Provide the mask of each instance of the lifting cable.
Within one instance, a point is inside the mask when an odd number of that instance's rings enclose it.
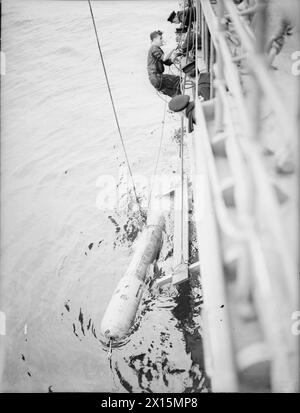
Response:
[[[183,230],[184,224],[183,211],[184,203],[183,198],[184,200],[184,147],[183,143],[184,135],[184,116],[182,112],[181,117],[181,132],[180,151],[180,155],[181,161],[180,165],[181,179],[181,264],[189,264],[184,261],[183,251]],[[186,56],[186,60],[185,64],[187,64],[189,52],[190,37],[191,27],[191,12],[189,12],[189,17],[187,34],[186,39],[187,45]],[[184,74],[183,82],[182,80],[181,85],[181,91],[184,95],[186,88],[186,74]],[[184,7],[183,20],[182,24],[186,23],[185,22],[185,0],[184,3]],[[183,77],[181,66],[181,60],[180,65],[181,72],[180,77]],[[188,1],[188,6],[192,7],[193,2],[189,3]]]
[[[159,92],[156,92],[160,99],[161,99],[165,102],[164,109],[162,124],[161,132],[160,141],[159,147],[157,155],[153,175],[152,173],[153,179],[153,181],[151,185],[148,204],[148,209],[149,209],[151,201],[154,183],[155,183],[156,175],[160,158],[164,133],[165,126],[166,112],[168,101],[162,97],[161,97]],[[180,39],[178,43],[181,44],[182,42],[183,30],[180,35]],[[183,164],[181,167],[181,181],[183,178]],[[182,145],[180,149],[181,158],[183,158],[183,154]],[[183,23],[185,20],[185,8],[184,6],[183,15]],[[174,65],[177,69],[181,71],[181,68],[178,68],[174,63]],[[187,46],[187,54],[188,52],[188,44]],[[169,70],[170,72],[170,67]],[[183,127],[182,130],[183,132]],[[182,223],[183,226],[183,221]],[[183,220],[183,216],[182,219]]]
[[[118,392],[119,388],[115,378],[113,365],[112,360],[112,339],[111,339],[108,344],[108,351],[107,356],[109,364],[109,373],[110,387],[113,392]]]
[[[152,196],[153,188],[155,182],[157,170],[159,162],[164,134],[165,125],[166,113],[167,105],[168,101],[162,97],[161,97],[159,92],[157,92],[157,94],[165,103],[164,108],[164,112],[163,116],[161,133],[160,142],[155,164],[154,171],[152,175],[153,177],[153,181],[151,185],[148,204],[148,210],[150,205]],[[182,40],[183,32],[181,32],[180,37],[179,43],[181,44]],[[185,9],[184,7],[183,16],[183,23],[185,20]],[[183,168],[182,166],[181,175],[181,181],[183,177]],[[182,146],[179,152],[183,155]],[[181,71],[181,69],[179,68],[174,64],[175,67]],[[187,54],[188,52],[188,46],[187,48]],[[170,72],[170,67],[169,70]]]
[[[106,81],[114,114],[115,119],[120,138],[123,150],[129,173],[131,178],[133,190],[138,207],[141,220],[143,223],[143,216],[142,212],[139,198],[138,198],[131,167],[129,161],[125,145],[120,126],[115,106],[110,85],[103,56],[100,43],[94,16],[92,6],[90,0],[88,2],[93,23],[96,39],[101,60]]]
[[[150,190],[148,205],[148,210],[151,202],[151,200],[153,188],[155,182],[155,178],[157,171],[161,151],[162,147],[162,143],[164,135],[165,124],[166,112],[168,101],[168,100],[162,97],[160,92],[157,92],[158,97],[164,101],[165,103],[164,107],[164,111],[162,125],[160,141],[158,152],[155,165],[153,175],[152,173],[153,179],[153,181]],[[181,44],[182,42],[183,31],[181,31],[180,38],[178,43]],[[185,9],[184,7],[183,16],[183,21],[185,21]],[[181,72],[181,68],[179,68],[176,64],[172,64]],[[169,66],[169,73],[170,71],[171,70]]]
[[[155,182],[158,165],[159,163],[162,146],[163,139],[164,135],[165,126],[166,114],[167,105],[168,101],[162,98],[165,102],[164,107],[164,111],[162,123],[160,140],[159,147],[156,159],[156,161],[154,169],[152,176],[153,176],[153,181],[151,185],[148,204],[148,209],[149,209],[151,201],[152,194],[153,188]]]

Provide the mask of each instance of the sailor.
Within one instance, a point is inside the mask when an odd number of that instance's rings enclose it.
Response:
[[[185,41],[185,37],[186,39],[187,28],[185,27],[179,26],[181,27],[176,28],[175,33],[176,36],[175,37],[176,42],[178,45]]]
[[[210,99],[211,83],[210,78],[211,80],[211,76],[210,72],[204,72],[200,73],[198,69],[198,95],[202,100],[206,101]],[[195,62],[196,61],[192,61],[184,66],[182,68],[183,73],[189,77],[193,84],[195,84],[196,71]]]
[[[171,23],[177,24],[182,23],[183,28],[184,27],[188,27],[192,25],[192,23],[196,21],[196,7],[188,7],[183,10],[175,12],[176,11],[172,11],[167,20]]]
[[[180,77],[175,75],[163,74],[165,69],[164,65],[171,66],[176,56],[176,52],[173,50],[165,55],[161,47],[163,43],[162,36],[163,33],[158,30],[151,33],[150,36],[152,43],[148,53],[147,69],[150,82],[157,90],[168,96],[172,97],[181,93],[180,90]]]
[[[199,74],[198,85],[198,95],[202,97],[204,101],[206,101],[210,99],[210,95],[211,87],[210,77],[211,77],[209,72],[203,72]]]
[[[199,33],[198,35],[194,32],[188,32],[188,33],[180,49],[182,55],[186,55],[187,52],[194,52],[196,47],[196,37],[199,37],[197,38],[198,44],[198,49],[201,49],[201,36]]]

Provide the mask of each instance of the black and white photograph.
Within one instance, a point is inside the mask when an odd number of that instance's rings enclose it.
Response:
[[[77,393],[99,396],[97,407],[134,409],[140,403],[129,394],[144,394],[143,407],[199,407],[206,393],[267,393],[300,393],[299,170],[300,88],[300,0],[1,0],[1,53],[0,292],[0,391],[1,395],[60,393],[75,397]]]

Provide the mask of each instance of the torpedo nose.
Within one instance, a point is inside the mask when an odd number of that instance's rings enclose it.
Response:
[[[134,322],[141,296],[145,286],[144,282],[134,277],[123,277],[119,282],[110,302],[106,310],[101,323],[101,333],[106,339],[113,340],[118,340],[124,337],[128,333]]]

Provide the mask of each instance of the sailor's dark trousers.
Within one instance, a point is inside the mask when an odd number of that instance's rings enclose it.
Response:
[[[152,85],[159,91],[168,96],[172,97],[176,95],[180,95],[181,94],[180,87],[180,77],[178,76],[166,74],[152,74],[148,77]]]

